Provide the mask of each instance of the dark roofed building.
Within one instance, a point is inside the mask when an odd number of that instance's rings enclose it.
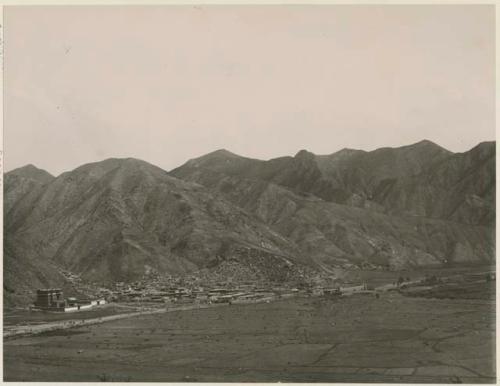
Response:
[[[38,289],[37,292],[37,296],[36,300],[34,304],[36,308],[48,310],[59,310],[64,311],[66,303],[63,294],[62,289]]]

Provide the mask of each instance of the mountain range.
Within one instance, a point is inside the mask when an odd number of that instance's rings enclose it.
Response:
[[[359,268],[396,270],[411,267],[490,263],[495,260],[495,142],[485,142],[464,153],[453,153],[429,141],[422,141],[413,145],[369,151],[344,149],[329,155],[316,155],[303,149],[295,155],[277,158],[266,161],[242,157],[225,150],[219,150],[189,161],[169,172],[138,159],[110,159],[84,165],[55,177],[32,165],[10,171],[4,175],[4,298],[7,304],[25,301],[34,288],[66,285],[59,268],[80,274],[85,279],[105,284],[120,281],[132,281],[152,271],[173,275],[195,274],[201,270],[216,270],[228,264],[236,265],[243,276],[258,277],[274,282],[289,282],[316,272],[334,275],[341,270]]]

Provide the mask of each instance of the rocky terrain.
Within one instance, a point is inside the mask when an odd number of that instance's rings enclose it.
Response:
[[[330,155],[318,155],[302,150],[293,157],[283,157],[265,161],[247,159],[222,150],[189,161],[171,173],[175,176],[190,180],[198,180],[201,171],[209,170],[227,176],[270,182],[302,195],[311,194],[325,201],[393,214],[407,214],[484,225],[494,225],[495,216],[495,142],[485,142],[464,153],[452,153],[429,141],[425,140],[415,144],[398,148],[382,148],[369,152],[358,150],[344,149]]]
[[[16,205],[18,201],[27,195],[51,182],[54,178],[51,174],[32,165],[28,165],[21,168],[16,169],[10,172],[5,175],[4,196],[4,212],[8,213],[10,209]]]
[[[449,264],[455,262],[488,262],[494,257],[495,181],[495,143],[483,143],[463,154],[454,154],[428,141],[423,141],[416,144],[399,148],[384,148],[369,152],[345,149],[328,156],[318,156],[303,150],[294,157],[283,157],[268,161],[250,160],[221,150],[190,161],[170,173],[175,176],[191,182],[196,182],[225,197],[261,220],[298,245],[301,251],[325,269],[352,264],[398,268],[415,265]]]
[[[303,150],[293,157],[283,157],[265,161],[250,159],[222,150],[191,160],[169,173],[155,166],[136,159],[113,159],[87,164],[55,177],[30,165],[5,174],[4,201],[5,248],[4,253],[4,293],[8,302],[15,302],[29,289],[64,284],[64,278],[57,273],[59,267],[80,274],[86,279],[103,283],[133,280],[151,271],[177,275],[204,270],[215,270],[228,263],[250,278],[256,276],[273,281],[295,280],[305,272],[319,271],[334,275],[340,270],[355,267],[378,269],[489,262],[494,261],[495,181],[495,143],[483,143],[464,153],[452,153],[427,140],[416,144],[399,148],[384,148],[369,152],[345,149],[333,154],[319,156]]]
[[[283,264],[296,258],[296,249],[293,244],[231,203],[212,194],[198,185],[185,182],[170,176],[164,171],[143,161],[131,159],[111,159],[102,162],[85,165],[62,175],[32,194],[24,197],[6,215],[6,231],[9,242],[35,250],[39,255],[73,271],[102,280],[129,280],[143,274],[149,268],[171,273],[181,274],[203,266],[216,265],[220,259],[230,256],[237,245],[258,250]]]

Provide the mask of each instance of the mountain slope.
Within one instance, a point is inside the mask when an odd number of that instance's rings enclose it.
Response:
[[[11,307],[22,305],[31,304],[35,299],[34,291],[39,288],[59,287],[63,289],[66,295],[72,296],[77,294],[77,292],[61,273],[57,269],[54,265],[37,255],[31,248],[26,249],[21,245],[13,245],[9,241],[4,245],[3,258],[3,298],[5,307]]]
[[[4,179],[5,182],[4,187],[4,212],[8,212],[23,196],[47,184],[55,178],[44,170],[39,169],[32,165],[28,165],[23,167],[13,170],[5,174]]]
[[[103,282],[133,280],[152,270],[174,274],[181,274],[216,264],[227,259],[235,259],[246,265],[251,254],[264,255],[279,266],[288,261],[299,261],[293,244],[265,225],[256,221],[241,209],[209,192],[199,185],[187,183],[170,176],[161,169],[142,161],[131,159],[112,159],[101,162],[85,165],[56,178],[35,195],[25,197],[9,213],[6,219],[6,240],[15,245],[19,245],[60,266],[81,274],[85,278]],[[272,275],[271,270],[265,269],[263,275]]]
[[[428,141],[399,148],[384,148],[369,152],[347,149],[325,156],[318,156],[304,150],[291,157],[282,157],[266,161],[241,157],[226,150],[220,150],[192,160],[169,173],[155,166],[136,159],[112,159],[83,165],[56,178],[32,166],[18,169],[7,174],[5,179],[4,228],[4,264],[6,305],[24,300],[35,288],[43,286],[68,286],[57,270],[62,268],[82,275],[83,279],[103,283],[136,280],[151,271],[176,275],[213,271],[223,275],[237,267],[235,277],[258,277],[270,281],[299,281],[304,272],[322,271],[331,274],[349,268],[389,269],[463,263],[492,263],[495,257],[495,143],[482,143],[467,152],[454,154]]]
[[[478,224],[494,226],[495,222],[495,160],[496,154],[494,142],[484,142],[467,152],[454,154],[450,156],[419,174],[398,179],[385,180],[385,186],[380,186],[373,199],[393,213],[401,213],[447,219],[464,223]]]
[[[184,168],[183,179],[199,183],[214,191],[224,194],[226,198],[267,224],[285,237],[293,241],[300,249],[302,254],[309,257],[320,266],[327,269],[355,264],[359,266],[370,265],[396,269],[408,266],[447,264],[455,262],[490,262],[494,256],[494,232],[492,228],[412,216],[391,216],[375,211],[332,203],[313,196],[304,196],[282,186],[265,181],[225,175],[224,173],[197,168],[190,169]]]
[[[415,215],[481,225],[491,225],[495,215],[494,195],[495,175],[495,143],[484,143],[465,153],[454,154],[431,142],[425,140],[415,144],[398,148],[382,148],[369,152],[347,149],[328,155],[318,155],[302,150],[293,157],[283,157],[265,161],[238,159],[232,152],[230,158],[224,153],[206,163],[205,156],[189,162],[173,170],[171,174],[180,178],[187,178],[198,169],[214,171],[241,178],[270,182],[288,189],[299,195],[311,194],[326,201],[373,210],[388,214]]]
[[[225,197],[294,242],[302,252],[323,267],[351,264],[369,264],[397,268],[410,265],[445,264],[456,262],[491,262],[494,258],[494,223],[487,219],[494,218],[494,207],[485,205],[484,213],[464,204],[470,201],[469,195],[475,191],[482,201],[494,197],[494,150],[492,158],[491,144],[481,145],[464,154],[453,154],[426,140],[417,144],[397,149],[386,148],[368,152],[345,149],[330,156],[318,156],[302,150],[294,157],[284,157],[268,161],[254,162],[236,173],[227,171],[223,166],[227,162],[219,160],[222,165],[198,163],[184,165],[172,171],[171,175],[201,184]],[[343,196],[342,204],[331,202]],[[358,202],[346,199],[358,195]],[[455,210],[442,210],[447,206]],[[420,193],[420,189],[426,191],[427,195]]]

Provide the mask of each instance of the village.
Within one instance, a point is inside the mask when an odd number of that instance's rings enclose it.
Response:
[[[388,282],[376,287],[365,282],[342,284],[335,283],[331,280],[319,279],[309,283],[296,283],[297,286],[266,282],[261,280],[236,282],[231,280],[227,281],[204,279],[194,276],[177,277],[161,275],[153,272],[132,283],[117,282],[108,287],[102,286],[82,280],[80,276],[68,271],[62,271],[79,296],[70,296],[65,298],[62,289],[58,288],[37,290],[32,310],[59,312],[71,312],[87,310],[110,303],[119,304],[130,304],[138,306],[150,305],[156,307],[180,306],[184,305],[239,304],[263,302],[287,298],[295,296],[335,296],[350,295],[356,293],[374,293],[378,290],[405,289],[411,286],[426,284],[434,285],[447,279],[431,275],[412,280],[408,277],[401,276],[392,282]],[[486,280],[495,280],[494,274],[486,273]]]
[[[117,282],[107,286],[89,282],[69,271],[60,270],[74,289],[69,297],[65,297],[61,288],[38,289],[31,310],[58,312],[71,312],[87,310],[110,303],[140,306],[150,305],[154,307],[190,305],[231,304],[239,304],[263,302],[297,296],[337,296],[349,294],[356,292],[369,292],[374,290],[373,286],[363,282],[349,284],[339,284],[329,278],[316,278],[310,282],[284,283],[274,283],[261,280],[222,280],[218,277],[214,278],[201,278],[195,275],[189,275],[181,277],[161,275],[156,272],[152,272],[133,282]],[[402,285],[404,279],[400,277],[400,281],[393,284]]]
[[[28,310],[18,309],[4,315],[4,342],[12,351],[10,367],[17,374],[18,359],[26,354],[26,344],[32,351],[29,361],[42,361],[50,368],[53,358],[62,355],[69,357],[72,365],[69,371],[72,380],[164,380],[166,362],[170,379],[188,381],[185,374],[196,374],[196,380],[211,380],[213,367],[227,366],[227,372],[238,378],[241,367],[247,374],[266,365],[269,380],[283,380],[281,370],[286,365],[293,370],[300,366],[302,380],[315,380],[322,368],[339,368],[339,361],[350,360],[353,367],[338,376],[344,381],[378,377],[379,381],[409,381],[421,383],[437,380],[448,383],[459,378],[472,383],[489,382],[493,379],[489,358],[483,364],[464,371],[453,362],[455,355],[473,356],[491,346],[491,325],[495,318],[485,320],[482,315],[491,308],[494,300],[496,276],[494,266],[472,268],[451,267],[444,271],[398,272],[356,271],[342,280],[316,280],[307,285],[299,282],[288,285],[257,280],[249,281],[189,276],[175,277],[151,273],[131,283],[118,282],[108,286],[87,282],[78,275],[64,272],[73,287],[39,289],[34,295],[34,305]],[[477,343],[469,354],[462,344],[447,348],[446,372],[423,362],[431,355],[431,360],[440,360],[442,353],[428,349],[429,335],[420,326],[429,323],[439,345],[441,341],[454,338],[446,335],[452,321],[455,328],[467,322],[475,332],[480,322],[480,333],[459,340],[474,339]],[[232,350],[246,350],[236,363],[215,354],[209,346],[209,342],[221,342]],[[394,357],[400,354],[397,345],[402,339],[417,348],[412,357],[401,364],[394,364]],[[154,365],[146,376],[135,366],[143,359],[130,353],[138,349],[148,354],[147,362]],[[335,350],[336,346],[346,344],[346,334],[353,342],[355,352]],[[297,354],[304,345],[318,347],[310,358]],[[87,367],[77,367],[81,360],[94,360],[90,375]],[[377,357],[367,358],[360,354],[366,350],[377,353]],[[434,315],[450,314],[444,323],[440,318],[428,317]],[[292,371],[286,380],[297,381],[296,373]],[[193,354],[200,357],[200,364],[192,364]],[[267,351],[269,342],[276,346],[270,355]],[[123,368],[116,358],[126,361],[127,369]],[[383,339],[372,340],[373,330]],[[409,325],[408,329],[397,329],[403,322]],[[376,373],[364,373],[364,368],[375,369]],[[33,374],[43,374],[36,367]],[[464,314],[463,307],[473,310]],[[335,355],[324,355],[331,349]],[[311,320],[319,321],[311,327]],[[52,350],[42,349],[48,345]]]
[[[74,287],[76,292],[84,295],[77,297],[72,296],[65,299],[61,288],[37,290],[36,299],[32,308],[34,310],[70,312],[84,310],[109,303],[127,303],[146,304],[153,303],[169,305],[195,304],[216,304],[220,303],[237,304],[267,301],[299,295],[341,295],[341,287],[316,287],[301,285],[296,287],[269,283],[258,282],[254,283],[249,281],[237,283],[220,281],[202,282],[196,277],[178,278],[166,277],[158,275],[149,275],[143,279],[130,283],[121,282],[113,283],[109,288],[85,282],[79,276],[66,271],[64,273]],[[369,289],[365,286],[356,286],[357,290]]]

